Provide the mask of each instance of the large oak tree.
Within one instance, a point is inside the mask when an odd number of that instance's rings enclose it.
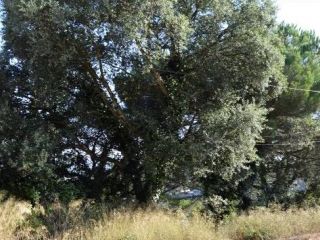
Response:
[[[250,163],[257,160],[256,143],[260,138],[266,113],[265,103],[279,94],[285,82],[282,72],[282,57],[278,49],[279,41],[274,33],[275,17],[272,2],[268,0],[161,0],[157,1],[143,0],[120,1],[116,0],[65,1],[61,0],[4,0],[4,30],[3,67],[0,81],[1,101],[12,115],[1,130],[0,173],[4,174],[10,169],[14,174],[5,181],[0,181],[2,187],[9,189],[21,189],[18,193],[23,197],[34,199],[34,195],[45,199],[62,196],[65,188],[80,192],[87,197],[111,199],[135,198],[140,202],[146,202],[168,183],[218,176],[226,181],[230,181]],[[8,114],[0,115],[3,122],[8,118]],[[31,178],[33,184],[27,184]],[[271,84],[276,87],[267,88]]]

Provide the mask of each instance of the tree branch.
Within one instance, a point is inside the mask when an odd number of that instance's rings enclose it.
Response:
[[[161,76],[157,69],[152,65],[152,61],[150,55],[150,53],[146,52],[143,48],[139,40],[136,40],[136,42],[140,52],[144,54],[147,60],[152,67],[150,71],[154,77],[155,81],[156,84],[163,95],[168,96],[168,92],[165,86],[164,81]]]

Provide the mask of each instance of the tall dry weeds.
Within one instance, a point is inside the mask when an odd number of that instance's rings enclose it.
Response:
[[[10,240],[15,238],[15,231],[16,229],[19,225],[31,211],[31,205],[27,203],[15,200],[11,198],[1,203],[0,204],[0,239],[7,240],[11,239]]]
[[[231,217],[216,229],[213,221],[198,215],[187,217],[182,211],[174,213],[173,212],[154,209],[144,210],[135,210],[125,209],[111,212],[106,210],[108,208],[92,206],[88,208],[84,208],[81,204],[74,204],[67,209],[63,209],[60,205],[55,206],[52,211],[46,214],[43,212],[39,215],[33,213],[29,204],[10,199],[0,204],[0,240],[7,240],[27,239],[32,240],[38,239],[47,240],[51,239],[62,240],[73,240],[77,239],[86,240],[213,240],[232,239],[236,240],[275,239],[289,237],[309,233],[315,233],[320,232],[320,208],[314,208],[305,210],[299,209],[292,209],[288,211],[284,211],[272,209],[258,209],[247,214],[238,216]],[[40,225],[34,224],[39,220]]]

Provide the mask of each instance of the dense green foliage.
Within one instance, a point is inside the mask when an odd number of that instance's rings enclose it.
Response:
[[[4,45],[1,55],[0,90],[0,187],[18,196],[34,201],[51,201],[57,198],[66,201],[78,197],[93,198],[106,201],[135,200],[141,203],[148,202],[168,185],[177,184],[187,185],[191,183],[203,186],[208,199],[216,199],[215,195],[231,201],[235,200],[242,209],[251,204],[250,191],[255,188],[269,201],[276,194],[285,192],[296,178],[311,177],[315,169],[303,166],[302,160],[316,158],[317,150],[314,141],[318,135],[318,124],[314,116],[319,106],[320,94],[302,91],[289,91],[296,88],[317,90],[319,85],[319,41],[312,33],[302,32],[291,26],[281,26],[277,32],[275,21],[275,8],[270,0],[198,0],[123,1],[4,0]],[[276,146],[272,143],[291,144]]]
[[[308,188],[298,194],[299,198],[308,193],[319,195],[318,187],[319,181],[318,174],[319,134],[320,128],[317,112],[319,108],[320,100],[320,95],[318,91],[320,87],[320,40],[314,33],[300,30],[293,26],[285,26],[283,25],[279,27],[279,34],[283,43],[282,51],[286,58],[285,63],[284,72],[287,77],[288,84],[288,88],[279,98],[268,103],[268,108],[274,109],[269,113],[267,127],[264,131],[263,135],[265,140],[265,145],[258,146],[259,154],[263,159],[260,165],[257,169],[257,173],[266,203],[270,201],[291,202],[295,200],[297,194],[291,191],[294,181],[298,179],[303,180]]]
[[[280,25],[277,31],[281,42],[280,49],[285,58],[285,65],[283,69],[287,82],[283,93],[276,98],[267,99],[266,104],[268,111],[264,128],[262,134],[262,140],[257,141],[256,148],[260,160],[248,164],[248,168],[235,175],[231,180],[222,179],[219,175],[212,175],[203,181],[207,191],[219,195],[228,200],[232,206],[245,209],[253,205],[269,205],[269,203],[281,203],[285,205],[296,203],[300,203],[305,199],[319,198],[319,179],[318,175],[319,167],[319,122],[318,118],[319,98],[319,72],[320,68],[319,55],[319,40],[314,33],[300,30],[296,26]],[[270,92],[277,88],[277,84],[271,81],[268,87]],[[209,203],[212,209],[217,205],[213,202]],[[239,184],[234,183],[239,180]]]

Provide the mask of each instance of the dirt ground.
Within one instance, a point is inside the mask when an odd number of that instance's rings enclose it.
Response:
[[[318,234],[309,234],[297,236],[291,237],[286,239],[289,240],[320,240],[320,233],[316,233]]]

